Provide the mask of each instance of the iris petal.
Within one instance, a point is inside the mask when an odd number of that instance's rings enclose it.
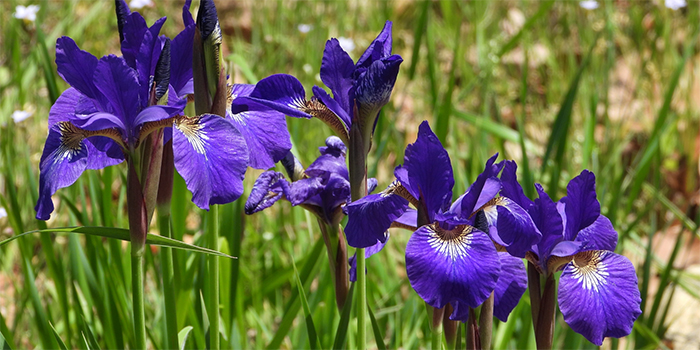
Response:
[[[376,38],[372,42],[367,49],[358,60],[356,64],[356,68],[365,67],[369,67],[373,61],[390,56],[392,49],[392,21],[386,21],[382,30]]]
[[[470,307],[477,307],[488,297],[494,289],[501,269],[497,253],[493,244],[486,234],[470,227],[458,227],[450,231],[445,231],[434,225],[427,225],[418,229],[410,238],[406,250],[406,267],[409,280],[415,291],[430,305],[437,308],[444,307],[448,302],[455,301],[463,302]]]
[[[527,287],[527,273],[523,261],[519,258],[511,256],[509,253],[499,252],[498,254],[501,266],[501,270],[494,293],[494,315],[501,321],[506,322],[509,315],[519,302]]]
[[[485,209],[486,217],[489,222],[490,228],[496,226],[496,231],[489,232],[494,240],[503,245],[510,254],[523,259],[532,246],[540,241],[542,235],[535,225],[530,216],[524,209],[508,198],[504,197],[499,197],[494,200],[494,205]],[[498,238],[494,238],[496,234]]]
[[[265,209],[271,206],[289,192],[289,184],[281,173],[273,171],[267,171],[262,173],[255,182],[245,205],[245,212],[249,215]]]
[[[347,205],[348,218],[348,222],[345,228],[346,237],[350,246],[358,248],[365,248],[375,245],[378,241],[382,242],[385,238],[385,233],[390,227],[393,221],[397,219],[405,212],[408,207],[408,201],[397,195],[385,192],[366,196]]]
[[[249,102],[260,104],[290,116],[305,118],[310,118],[312,116],[302,111],[306,106],[306,98],[305,91],[301,83],[295,77],[285,74],[275,74],[261,80],[257,83],[249,96],[241,97],[233,102],[232,113],[237,113],[250,108],[245,104]]]
[[[380,109],[389,101],[399,70],[400,65],[403,61],[401,57],[396,54],[385,59],[373,62],[371,66],[359,77],[355,83],[355,88],[354,97],[358,106],[359,116],[355,116],[363,123],[365,130],[371,126],[373,131],[375,121]]]
[[[139,110],[139,83],[135,71],[127,65],[124,60],[113,55],[109,55],[100,59],[95,72],[94,81],[97,88],[104,95],[111,107],[109,111],[123,121],[127,131],[126,138],[131,142],[130,138],[135,136],[135,126],[134,122]]]
[[[349,93],[353,85],[353,75],[355,68],[353,61],[348,54],[341,47],[337,39],[334,38],[327,41],[325,47],[320,72],[320,77],[323,82],[333,93],[333,98],[347,115],[352,112]]]
[[[599,215],[599,217],[590,225],[580,231],[576,237],[576,241],[586,242],[586,250],[607,250],[614,251],[617,245],[618,235],[609,219],[603,215]]]
[[[93,76],[98,64],[98,59],[90,53],[79,49],[75,42],[70,37],[61,37],[57,39],[56,48],[56,62],[59,75],[69,84],[74,88],[87,97],[98,100],[100,94],[93,80]]]
[[[211,204],[224,204],[236,200],[243,192],[243,179],[247,168],[248,156],[245,141],[238,130],[227,120],[218,116],[206,114],[200,117],[181,119],[176,122],[173,133],[173,147],[175,167],[185,180],[187,187],[193,194],[192,200],[199,208],[208,209]]]
[[[634,322],[641,313],[641,298],[637,283],[637,277],[633,265],[626,257],[607,251],[592,251],[578,254],[576,259],[565,267],[560,278],[558,298],[559,306],[565,321],[573,330],[582,335],[591,342],[600,346],[604,337],[622,337],[630,334]]]
[[[566,221],[565,226],[565,239],[570,240],[574,240],[579,231],[591,225],[600,216],[600,205],[597,199],[595,188],[595,175],[588,170],[584,170],[576,177],[570,181],[567,187],[567,196],[561,199],[561,202],[565,204]]]
[[[367,259],[371,256],[381,251],[384,247],[388,241],[389,236],[388,231],[384,240],[377,241],[377,243],[372,246],[365,248],[365,259]],[[349,278],[351,282],[355,282],[357,279],[356,252],[352,257],[348,259],[350,267],[349,272]],[[365,271],[366,274],[366,268]]]
[[[404,167],[408,174],[409,184],[402,182],[403,187],[410,187],[414,190],[409,191],[426,205],[427,212],[431,220],[435,213],[448,206],[451,199],[454,182],[453,174],[449,156],[437,137],[430,128],[426,120],[420,125],[416,142],[407,146],[404,159]]]
[[[511,160],[506,160],[501,176],[502,188],[501,195],[511,199],[519,205],[529,212],[534,203],[534,202],[525,195],[521,186],[517,180],[516,170],[517,172],[517,164]]]
[[[478,176],[476,180],[465,193],[452,205],[451,210],[463,217],[469,217],[476,210],[480,208],[479,203],[485,203],[496,195],[501,188],[500,182],[496,177],[502,167],[501,163],[493,165],[498,156],[498,153],[487,160],[483,172]],[[460,203],[461,207],[456,207],[456,203]]]

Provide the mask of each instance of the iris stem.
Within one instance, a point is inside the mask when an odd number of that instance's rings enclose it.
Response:
[[[350,144],[348,150],[348,166],[349,178],[351,186],[351,197],[352,201],[356,201],[367,195],[367,166],[366,162],[368,149],[365,148],[364,136],[360,128],[359,120],[354,117],[350,132]],[[356,250],[357,282],[358,286],[357,309],[357,322],[358,326],[357,343],[358,349],[362,350],[366,349],[366,309],[367,305],[366,288],[366,277],[365,248],[359,248]],[[359,114],[355,112],[355,117]]]
[[[136,349],[146,349],[145,313],[144,302],[144,261],[143,256],[145,251],[144,246],[138,247],[132,244],[131,260],[132,268],[132,288],[134,328],[135,332]]]
[[[476,317],[474,309],[470,307],[469,312],[468,320],[466,324],[466,348],[469,350],[473,350],[480,349],[478,336],[478,331],[476,323]]]
[[[216,350],[220,348],[219,333],[219,272],[218,257],[210,254],[208,258],[209,262],[208,291],[209,297],[208,314],[210,327],[209,334],[210,338],[209,349],[214,349]],[[218,213],[218,205],[212,205],[209,212],[209,248],[218,251],[219,230]]]
[[[432,331],[431,344],[431,349],[437,350],[441,350],[442,348],[442,327],[437,326],[439,327],[435,327]]]
[[[488,299],[484,301],[481,307],[481,311],[479,321],[479,333],[481,345],[481,349],[490,349],[491,345],[492,333],[493,318],[494,304],[494,296],[493,291]]]
[[[534,264],[528,261],[527,265],[528,283],[529,295],[531,307],[531,312],[533,325],[536,329],[538,322],[538,316],[540,305],[541,298],[541,294],[540,275],[536,268]]]
[[[365,252],[365,248],[359,248],[356,253],[357,258],[356,262],[357,270],[357,281],[359,289],[357,304],[358,331],[357,338],[357,343],[358,349],[362,350],[366,349],[366,317],[365,317],[367,301],[366,295]]]
[[[170,349],[179,348],[178,341],[177,315],[176,304],[172,250],[171,248],[161,247],[162,281],[164,295],[165,309],[166,333],[166,348]],[[170,212],[162,213],[159,207],[158,223],[160,235],[171,238],[170,227]]]
[[[553,341],[556,295],[556,284],[554,280],[554,276],[550,274],[547,278],[542,296],[538,318],[535,330],[536,341],[538,349],[543,349],[547,350],[552,348],[552,341]]]
[[[346,300],[349,287],[349,281],[347,257],[347,251],[344,234],[342,232],[338,223],[327,223],[324,220],[318,219],[318,223],[321,230],[325,245],[326,245],[330,268],[334,282],[337,309],[342,310]]]

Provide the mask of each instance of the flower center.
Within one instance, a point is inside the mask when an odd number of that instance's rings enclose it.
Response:
[[[574,273],[574,277],[581,283],[583,288],[589,290],[594,289],[597,293],[600,286],[607,283],[607,278],[609,275],[607,267],[602,262],[604,257],[605,251],[586,251],[575,255],[572,261]]]

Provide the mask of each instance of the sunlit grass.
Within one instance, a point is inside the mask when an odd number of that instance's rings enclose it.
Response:
[[[580,8],[577,1],[555,2],[410,2],[270,1],[254,3],[228,2],[217,4],[224,35],[224,53],[232,81],[249,83],[274,73],[292,73],[308,88],[322,84],[318,76],[324,43],[329,37],[353,38],[357,48],[350,55],[356,60],[388,18],[394,22],[394,51],[405,59],[390,103],[382,111],[369,160],[369,176],[378,177],[380,189],[392,180],[394,166],[402,163],[405,144],[414,141],[419,121],[430,119],[451,155],[456,178],[455,193],[461,195],[482,169],[485,160],[495,152],[520,163],[521,178],[544,184],[554,198],[562,196],[566,182],[586,167],[597,173],[602,212],[610,218],[621,236],[618,251],[627,254],[637,267],[645,307],[630,337],[613,345],[658,348],[671,321],[666,312],[669,298],[698,279],[673,268],[674,253],[660,256],[649,242],[680,228],[693,234],[677,235],[678,252],[698,231],[700,97],[697,38],[700,15],[697,1],[676,12],[657,2],[603,2],[593,12]],[[53,99],[52,80],[59,94],[69,86],[55,73],[54,50],[56,37],[66,35],[97,56],[120,52],[112,2],[43,1],[35,23],[12,18],[17,1],[0,3],[0,204],[9,215],[0,219],[0,240],[28,230],[74,225],[127,227],[125,204],[125,166],[87,172],[75,185],[60,190],[54,198],[58,208],[47,224],[34,219],[38,185],[38,165],[47,129],[47,115]],[[237,217],[242,200],[220,208],[223,253],[239,256],[239,260],[220,259],[223,347],[244,348],[307,348],[309,339],[298,289],[300,282],[322,349],[333,346],[341,316],[335,305],[330,275],[316,223],[302,210],[283,203],[250,217]],[[83,235],[45,234],[24,237],[0,249],[0,332],[13,348],[58,348],[58,336],[70,348],[92,348],[90,334],[102,348],[124,348],[133,343],[128,249],[121,242]],[[368,300],[387,348],[427,348],[430,334],[422,301],[412,290],[405,275],[404,251],[410,232],[393,229],[389,246],[368,261]],[[174,263],[179,329],[191,326],[187,347],[206,348],[202,295],[207,275],[204,255],[174,250]],[[205,247],[206,216],[192,204],[182,180],[177,180],[173,197],[173,238]],[[159,249],[154,247],[147,256],[146,311],[149,342],[161,349],[165,335]],[[494,348],[535,348],[528,302],[525,296],[507,322],[495,324]],[[313,160],[331,130],[318,121],[287,118],[296,153],[306,166]],[[182,28],[180,2],[166,1],[141,11],[149,24],[161,16],[169,16],[162,33],[172,37]],[[554,348],[594,347],[558,321]],[[11,117],[15,110],[30,111],[33,116],[16,124]],[[245,183],[248,191],[259,172],[250,169]],[[313,26],[306,34],[297,30],[300,23]],[[354,337],[348,337],[346,347],[354,347]],[[379,346],[371,334],[369,348]]]

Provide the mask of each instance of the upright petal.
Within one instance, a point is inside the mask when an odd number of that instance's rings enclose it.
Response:
[[[355,81],[354,97],[358,107],[359,116],[355,116],[363,123],[363,132],[372,132],[377,117],[380,110],[389,100],[394,87],[399,70],[400,65],[403,61],[401,57],[397,55],[393,55],[385,59],[373,62],[371,66]]]
[[[193,194],[192,200],[198,207],[208,210],[210,205],[228,203],[238,199],[243,192],[243,181],[247,167],[248,159],[248,154],[245,141],[238,130],[227,120],[218,116],[206,114],[200,117],[188,118],[182,118],[175,122],[173,134],[173,147],[175,167],[185,180],[187,187]]]
[[[539,198],[535,200],[531,215],[532,219],[543,236],[537,245],[541,267],[546,270],[546,262],[551,252],[558,243],[564,240],[563,229],[563,221],[557,210],[556,205],[546,193],[540,184],[534,184],[539,195]]]
[[[529,212],[531,207],[535,204],[525,195],[522,188],[517,179],[516,170],[517,172],[517,164],[511,160],[506,160],[501,177],[502,188],[501,195],[505,197],[509,198]]]
[[[326,139],[326,147],[318,147],[321,154],[306,170],[306,173],[310,176],[320,176],[320,174],[327,172],[337,174],[347,180],[349,176],[345,159],[346,148],[342,141],[337,136],[331,136]]]
[[[265,209],[271,206],[289,192],[289,184],[281,173],[273,171],[267,171],[262,173],[255,182],[245,205],[245,212],[249,215]]]
[[[123,25],[122,30],[121,51],[124,59],[130,67],[136,68],[136,60],[144,35],[148,29],[145,19],[137,12],[132,12],[122,19]]]
[[[98,59],[90,53],[79,49],[75,42],[71,38],[63,36],[57,39],[56,48],[56,63],[59,75],[70,85],[84,95],[92,99],[99,100],[100,94],[95,85],[93,77],[98,64]]]
[[[391,224],[401,216],[408,208],[408,201],[397,195],[391,193],[391,186],[381,193],[369,195],[348,204],[346,208],[348,213],[348,222],[345,228],[346,237],[350,246],[358,248],[365,248],[375,245],[378,241],[381,242],[385,239],[385,232],[390,228]]]
[[[503,166],[499,164],[493,165],[499,154],[497,153],[487,160],[484,170],[477,178],[464,195],[459,198],[456,202],[461,204],[461,208],[457,208],[454,203],[450,210],[464,217],[470,217],[472,213],[480,208],[479,204],[484,204],[495,196],[501,188],[500,182],[496,177]]]
[[[494,315],[503,322],[507,321],[508,316],[519,302],[527,287],[527,273],[522,259],[514,257],[505,252],[498,252],[501,265],[501,271],[494,292]]]
[[[111,108],[110,112],[124,121],[127,133],[124,137],[130,142],[135,141],[130,138],[135,137],[134,122],[140,108],[139,97],[139,86],[138,79],[134,70],[129,67],[123,59],[113,55],[109,55],[100,59],[95,71],[94,80],[96,86],[108,101]]]
[[[353,74],[355,70],[355,66],[352,59],[341,47],[337,39],[334,38],[327,41],[325,47],[320,72],[321,79],[326,86],[332,90],[334,99],[347,114],[352,114],[349,92],[353,85]]]
[[[118,28],[120,37],[120,42],[124,41],[124,26],[126,22],[126,18],[131,12],[128,6],[124,0],[115,0],[115,7],[117,19]]]
[[[542,236],[529,214],[521,207],[513,201],[505,197],[498,197],[488,203],[484,210],[489,226],[489,233],[494,240],[505,247],[508,252],[512,255],[520,258],[524,258],[527,251],[529,251],[533,245],[539,242]]]
[[[410,184],[402,183],[404,187],[412,186],[412,194],[424,203],[431,220],[435,213],[449,205],[451,199],[454,182],[453,174],[449,156],[437,137],[430,128],[428,122],[424,121],[420,126],[416,142],[407,146],[404,159],[404,167],[408,174]]]
[[[423,300],[430,305],[437,308],[443,307],[449,302],[456,301],[463,302],[470,307],[478,307],[491,293],[495,287],[501,270],[497,252],[493,244],[486,234],[467,226],[460,226],[450,231],[444,230],[436,225],[427,225],[418,229],[410,238],[406,250],[406,267],[409,280],[413,288]]]
[[[356,67],[369,67],[373,62],[382,58],[390,57],[392,50],[392,21],[386,21],[382,30],[369,46],[368,48],[358,60]]]
[[[565,204],[566,221],[565,232],[565,240],[574,240],[579,231],[593,223],[600,216],[600,205],[597,199],[595,188],[595,175],[588,170],[584,170],[576,177],[570,181],[567,187],[567,196],[561,199],[561,202]]]
[[[573,330],[582,335],[591,342],[600,346],[604,337],[622,337],[630,334],[634,322],[641,313],[641,298],[637,283],[637,277],[633,265],[626,257],[607,251],[590,251],[577,254],[573,262],[568,264],[564,269],[560,278],[558,298],[559,306],[565,321]]]
[[[171,46],[171,70],[170,83],[177,93],[177,97],[184,97],[185,95],[194,93],[192,68],[193,52],[194,25],[187,25],[184,30],[177,35],[172,41]],[[185,12],[189,14],[189,9]],[[185,10],[183,8],[183,17]]]
[[[321,120],[328,125],[337,133],[341,135],[347,135],[352,124],[352,111],[348,111],[337,101],[333,98],[323,89],[315,85],[312,89],[315,98],[322,103],[323,106],[316,105],[315,110],[311,111],[312,110],[306,111],[315,117]]]

